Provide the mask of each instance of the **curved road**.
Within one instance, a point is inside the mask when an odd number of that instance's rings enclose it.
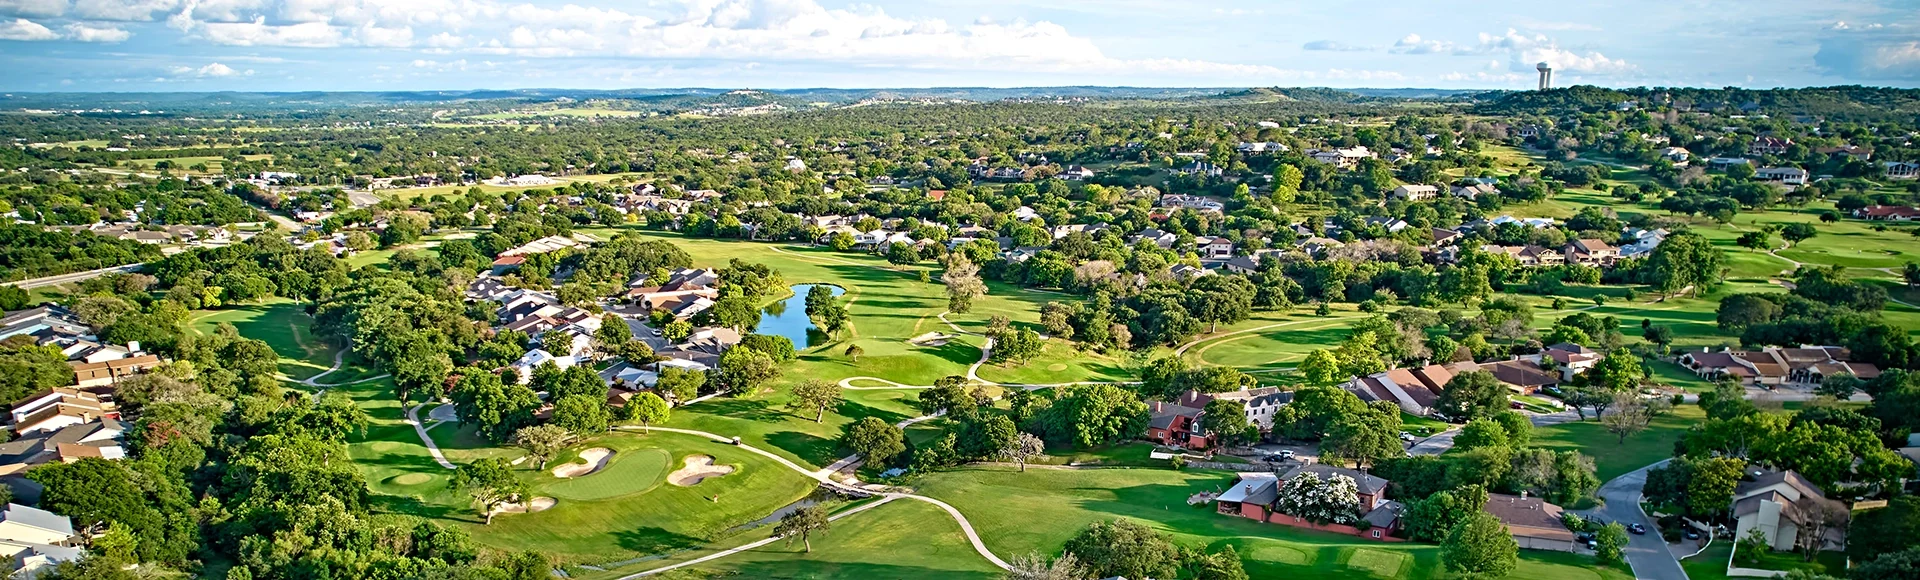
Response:
[[[1648,470],[1664,465],[1664,460],[1615,478],[1601,487],[1597,494],[1605,504],[1591,511],[1590,516],[1597,516],[1609,522],[1618,522],[1624,525],[1639,523],[1650,529],[1646,535],[1629,535],[1630,542],[1624,552],[1635,578],[1646,580],[1688,580],[1686,573],[1657,531],[1657,526],[1640,508],[1641,490],[1646,480]]]

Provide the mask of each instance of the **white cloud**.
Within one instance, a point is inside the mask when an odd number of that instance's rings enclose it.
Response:
[[[1872,24],[1861,26],[1849,26],[1841,22],[1819,41],[1819,48],[1813,57],[1815,68],[1828,75],[1868,80],[1920,80],[1920,31],[1911,26]]]
[[[1409,34],[1389,48],[1390,52],[1401,54],[1498,55],[1507,56],[1506,68],[1514,72],[1532,71],[1537,63],[1545,62],[1558,71],[1594,75],[1620,74],[1633,71],[1638,68],[1622,59],[1611,58],[1597,51],[1580,51],[1563,48],[1554,39],[1543,34],[1524,34],[1514,29],[1508,29],[1505,34],[1479,33],[1476,45],[1462,45],[1447,41],[1425,39],[1416,34]]]
[[[1375,49],[1371,47],[1352,45],[1330,40],[1314,40],[1301,45],[1303,50],[1316,51],[1332,51],[1349,52],[1370,51]]]
[[[59,35],[45,26],[20,17],[9,23],[0,23],[0,40],[17,41],[46,41],[58,39]]]
[[[67,10],[68,0],[0,0],[0,14],[34,18],[46,18],[63,16]]]
[[[1453,43],[1445,41],[1423,39],[1419,34],[1408,34],[1389,48],[1390,52],[1401,54],[1430,54],[1454,52],[1456,48]]]
[[[211,78],[241,76],[249,76],[253,74],[253,70],[238,71],[222,63],[215,62],[196,68],[188,66],[178,66],[168,69],[175,77],[184,78]]]
[[[259,18],[251,22],[201,22],[194,25],[197,33],[218,44],[240,46],[280,46],[318,48],[323,47],[333,47],[341,45],[345,37],[340,29],[316,22],[279,26],[265,24],[265,18]]]
[[[64,36],[69,39],[82,42],[115,43],[122,42],[130,38],[131,33],[123,28],[116,26],[98,26],[82,23],[74,23],[63,26]]]
[[[179,9],[182,5],[182,0],[75,0],[73,4],[73,15],[84,19],[120,21],[150,21],[155,19],[156,13],[165,13]]]
[[[1610,58],[1597,51],[1578,52],[1561,48],[1552,38],[1538,34],[1529,36],[1509,28],[1504,35],[1479,34],[1479,45],[1471,52],[1480,54],[1493,53],[1506,53],[1509,57],[1509,68],[1516,72],[1533,70],[1536,64],[1542,62],[1547,63],[1557,71],[1602,75],[1629,72],[1637,68],[1624,60]]]

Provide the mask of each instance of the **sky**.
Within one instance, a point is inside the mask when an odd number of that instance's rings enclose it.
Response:
[[[1216,0],[883,0],[855,3],[815,0],[0,0],[0,91],[173,91],[446,90],[536,88],[813,88],[1100,86],[1207,87],[1293,86],[1525,89],[1536,84],[1536,62],[1553,66],[1555,85],[1754,87],[1861,85],[1920,87],[1920,0],[1374,0],[1363,2]]]

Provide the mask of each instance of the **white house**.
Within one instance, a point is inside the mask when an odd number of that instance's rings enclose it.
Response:
[[[1806,170],[1792,167],[1767,167],[1755,171],[1754,178],[1761,181],[1775,182],[1785,185],[1806,185],[1809,175]]]
[[[47,545],[58,545],[70,542],[74,537],[74,530],[69,518],[45,510],[9,503],[0,514],[0,540],[19,543]]]
[[[1799,535],[1810,528],[1821,528],[1823,533],[1820,544],[1822,550],[1836,550],[1844,547],[1846,535],[1845,524],[1850,514],[1845,504],[1825,497],[1823,491],[1795,471],[1755,473],[1753,480],[1739,482],[1734,493],[1735,538],[1744,538],[1756,528],[1775,550],[1790,551],[1795,549]]]
[[[573,356],[556,356],[543,349],[534,349],[524,354],[521,358],[510,365],[516,372],[518,383],[524,385],[529,383],[534,369],[550,362],[562,370],[574,366],[577,361]]]
[[[1438,193],[1438,188],[1432,185],[1418,184],[1406,184],[1395,188],[1391,193],[1393,197],[1413,201],[1429,199],[1436,197]]]

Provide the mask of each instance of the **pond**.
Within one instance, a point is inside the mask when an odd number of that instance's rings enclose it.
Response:
[[[816,284],[800,284],[791,287],[793,294],[790,298],[766,306],[754,331],[758,334],[783,336],[792,341],[796,349],[803,350],[829,341],[828,336],[815,325],[805,312],[806,296]],[[836,297],[844,294],[845,288],[824,284]]]

